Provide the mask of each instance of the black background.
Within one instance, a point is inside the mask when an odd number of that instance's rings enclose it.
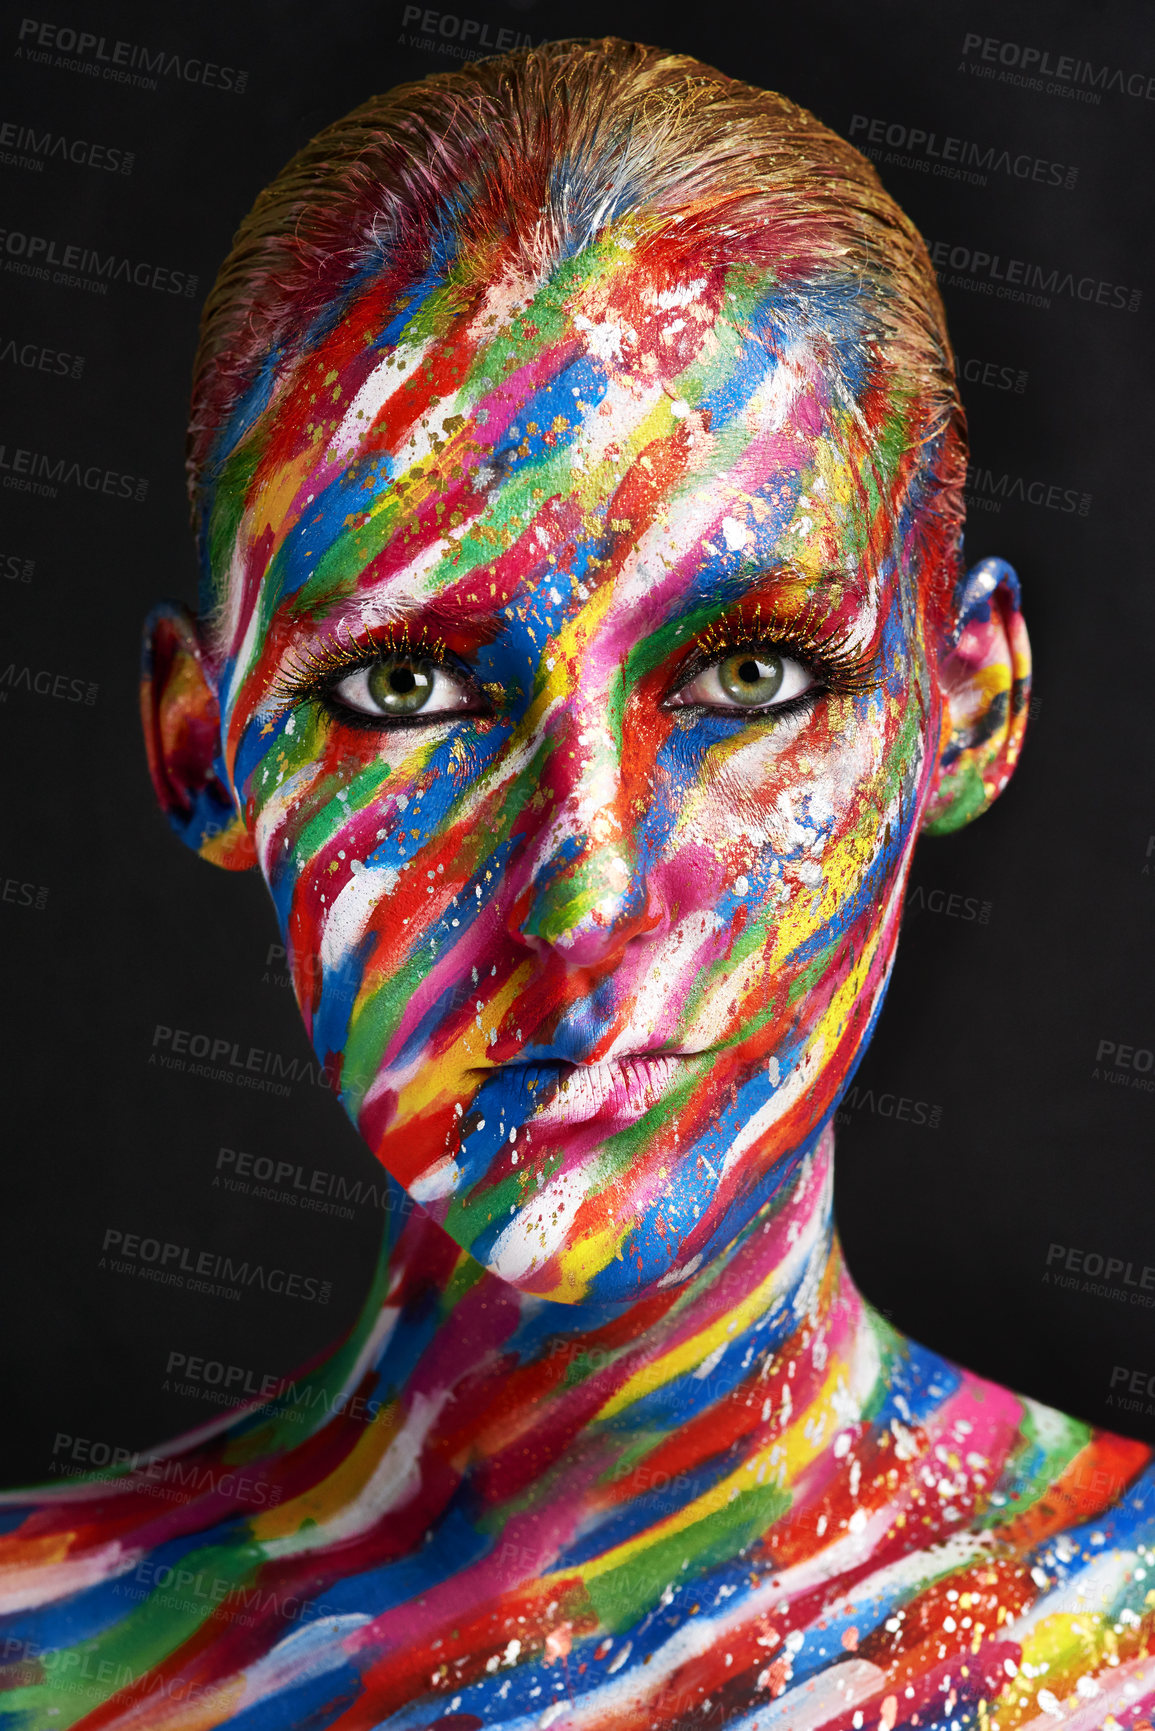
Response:
[[[48,1479],[64,1433],[136,1450],[219,1416],[220,1408],[165,1388],[170,1353],[199,1354],[265,1375],[283,1373],[339,1335],[360,1308],[381,1227],[371,1203],[342,1220],[212,1186],[220,1146],[373,1183],[376,1166],[325,1089],[299,1081],[284,1100],[149,1065],[158,1024],[306,1060],[310,1053],[276,955],[277,931],[259,878],[217,872],[181,849],[152,805],[135,707],[139,625],[153,599],[196,592],[183,486],[183,419],[200,303],[253,196],[312,133],[378,89],[455,65],[453,25],[432,37],[396,3],[207,3],[179,12],[78,0],[41,0],[37,19],[248,72],[243,94],[161,76],[154,92],[22,58],[19,10],[0,23],[0,121],[136,154],[129,175],[48,157],[41,168],[0,165],[4,227],[199,276],[191,298],[115,282],[99,296],[0,269],[0,463],[20,447],[149,481],[144,502],[61,486],[55,500],[0,487],[0,728],[4,780],[0,904],[5,1016],[1,1267],[6,1315],[3,1483]],[[435,14],[541,38],[610,32],[657,42],[794,97],[845,134],[856,114],[1079,170],[1073,189],[991,170],[982,186],[880,161],[880,173],[930,243],[986,251],[1143,292],[1137,312],[1055,294],[1045,309],[943,281],[971,425],[973,461],[1004,487],[970,515],[968,557],[999,553],[1019,569],[1036,657],[1036,697],[1022,765],[1000,806],[955,838],[922,843],[890,1000],[839,1131],[838,1219],[851,1265],[867,1295],[913,1335],[998,1380],[1115,1429],[1155,1438],[1155,1398],[1122,1412],[1109,1400],[1121,1369],[1155,1374],[1155,1308],[1044,1278],[1050,1245],[1155,1266],[1155,1091],[1103,1081],[1100,1042],[1155,1049],[1150,928],[1155,895],[1149,441],[1152,102],[1108,87],[1094,104],[982,75],[968,33],[1149,77],[1155,70],[1151,6],[829,1],[774,7],[719,3],[684,12],[614,0],[443,0]],[[98,1265],[109,1227],[265,1260],[333,1283],[327,1307],[250,1291],[237,1303],[119,1276]],[[14,361],[9,341],[85,358],[79,380]],[[98,686],[93,703],[29,691],[22,668]]]

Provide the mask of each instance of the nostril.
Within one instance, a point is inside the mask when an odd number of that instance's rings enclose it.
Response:
[[[533,944],[550,948],[570,968],[593,968],[612,958],[632,942],[654,930],[661,923],[649,908],[647,896],[642,892],[618,897],[604,897],[596,908],[588,910],[582,917],[542,930],[523,928],[525,938]]]

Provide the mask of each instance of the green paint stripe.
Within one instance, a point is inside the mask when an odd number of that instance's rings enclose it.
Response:
[[[248,1586],[265,1557],[259,1547],[252,1543],[233,1547],[217,1545],[187,1554],[176,1567],[188,1580],[182,1588],[175,1581],[163,1588],[148,1586],[149,1597],[123,1620],[93,1639],[60,1650],[45,1682],[4,1691],[3,1700],[5,1712],[26,1712],[28,1725],[68,1728],[126,1687],[125,1676],[142,1681],[211,1621],[219,1628],[228,1628],[220,1607],[231,1592]],[[112,1666],[113,1679],[102,1681],[98,1675],[101,1665]],[[134,1586],[131,1573],[119,1584],[122,1592]],[[73,1692],[82,1679],[86,1694]],[[149,1692],[143,1689],[138,1698],[146,1701]]]
[[[775,1484],[741,1493],[722,1509],[679,1532],[633,1554],[617,1568],[586,1582],[586,1590],[604,1628],[612,1634],[630,1628],[658,1603],[667,1585],[690,1581],[727,1562],[759,1538],[788,1511],[792,1498]]]

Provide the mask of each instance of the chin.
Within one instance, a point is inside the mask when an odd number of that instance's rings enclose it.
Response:
[[[568,1270],[547,1266],[511,1277],[505,1271],[509,1264],[506,1258],[490,1259],[483,1264],[488,1272],[527,1299],[574,1307],[628,1307],[671,1293],[692,1280],[702,1270],[702,1260],[699,1256],[676,1259],[664,1275],[647,1278],[630,1263],[626,1254],[598,1270],[590,1277],[582,1277],[576,1246],[574,1260],[579,1265]]]
[[[756,1223],[792,1192],[802,1164],[821,1139],[821,1127],[800,1146],[782,1154],[751,1183],[748,1179],[700,1209],[690,1188],[671,1184],[649,1208],[632,1213],[624,1232],[606,1212],[590,1221],[588,1202],[602,1200],[581,1188],[568,1198],[556,1179],[536,1198],[478,1240],[464,1246],[493,1276],[526,1297],[564,1305],[623,1306],[671,1296],[701,1276]]]

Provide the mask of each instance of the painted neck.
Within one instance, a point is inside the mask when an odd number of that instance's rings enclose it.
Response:
[[[786,1469],[829,1444],[839,1424],[851,1421],[877,1370],[877,1351],[834,1235],[831,1210],[833,1137],[828,1128],[783,1194],[758,1215],[729,1250],[689,1283],[627,1306],[566,1305],[526,1296],[482,1269],[423,1214],[409,1214],[358,1331],[326,1367],[329,1387],[364,1414],[392,1408],[398,1424],[422,1431],[410,1441],[419,1452],[436,1437],[466,1476],[480,1475],[499,1502],[514,1494],[524,1473],[537,1480],[572,1456],[598,1460],[597,1474],[615,1473],[628,1435],[630,1455],[644,1441],[647,1452],[707,1419],[716,1432],[719,1413],[734,1404],[724,1446],[745,1456],[773,1450],[806,1418],[809,1440],[786,1448],[777,1465]]]

